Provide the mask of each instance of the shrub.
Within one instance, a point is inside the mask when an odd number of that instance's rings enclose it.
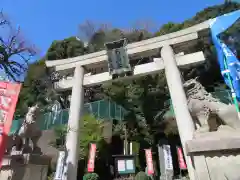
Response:
[[[87,173],[89,174],[85,174],[83,177],[83,180],[99,180],[99,178],[98,174],[94,173]]]
[[[135,177],[135,180],[149,180],[150,179],[146,174],[145,172],[141,171],[140,172],[139,171]]]

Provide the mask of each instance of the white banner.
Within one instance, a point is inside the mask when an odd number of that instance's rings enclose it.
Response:
[[[65,151],[61,151],[60,150],[58,159],[57,164],[57,166],[55,174],[55,176],[54,180],[62,180],[63,176],[64,165],[65,161],[64,163],[65,155]]]
[[[163,145],[164,158],[165,164],[165,169],[168,170],[173,170],[172,156],[171,155],[170,145]]]

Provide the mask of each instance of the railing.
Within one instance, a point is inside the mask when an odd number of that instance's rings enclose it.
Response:
[[[121,121],[124,117],[124,115],[126,112],[122,107],[113,102],[106,100],[99,100],[101,101],[97,101],[90,103],[88,103],[84,104],[84,113],[88,114],[92,114],[98,119],[103,119],[107,120],[114,119]],[[39,127],[43,130],[50,129],[57,125],[66,124],[67,124],[69,115],[69,109],[64,109],[66,110],[61,110],[56,112],[52,112],[46,113],[39,117],[41,120],[37,121],[39,122]],[[14,133],[20,126],[23,120],[24,119],[20,119],[18,120],[14,120],[12,125],[11,132],[12,133]]]

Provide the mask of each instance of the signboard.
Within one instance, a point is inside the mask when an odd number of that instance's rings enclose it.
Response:
[[[183,154],[182,149],[181,147],[177,147],[177,151],[178,159],[179,167],[182,171],[183,170],[187,169],[187,166],[185,162]]]
[[[10,131],[14,114],[20,91],[21,87],[21,84],[8,82],[2,82],[4,81],[0,82],[0,167],[1,169],[3,156],[5,152],[6,144],[7,137]]]
[[[128,160],[126,160],[126,169],[130,171],[130,170],[134,170],[135,169],[134,166],[134,160],[130,159]]]
[[[151,149],[145,149],[145,153],[147,166],[147,171],[148,175],[153,175],[154,173],[154,169],[153,165],[152,154]]]
[[[118,171],[121,172],[125,172],[126,171],[125,166],[125,160],[118,160],[117,165]]]
[[[92,144],[90,145],[89,158],[87,168],[88,172],[94,172],[95,161],[96,151],[96,144]]]
[[[163,145],[164,159],[165,165],[165,169],[168,170],[173,170],[173,166],[171,152],[170,145]]]
[[[135,174],[135,156],[133,155],[113,155],[114,161],[115,166],[114,167],[115,174],[120,175],[124,175],[122,176],[133,174]]]
[[[117,170],[118,174],[134,174],[135,172],[135,165],[133,157],[124,157],[120,159],[117,159]]]
[[[63,176],[64,166],[65,161],[64,163],[65,159],[65,153],[64,151],[60,151],[59,153],[59,157],[58,158],[56,171],[55,175],[54,180],[62,180]]]
[[[128,72],[132,72],[131,66],[129,62],[129,58],[126,49],[127,42],[126,39],[121,39],[121,40],[110,42],[105,44],[106,50],[107,50],[108,60],[108,66],[110,75],[120,75]]]

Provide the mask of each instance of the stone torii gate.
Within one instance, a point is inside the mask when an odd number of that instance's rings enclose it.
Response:
[[[86,73],[85,69],[89,69],[101,67],[107,71],[108,56],[105,50],[85,55],[72,58],[50,61],[46,61],[46,66],[53,68],[61,74],[72,72],[74,71],[74,76],[62,79],[55,83],[55,88],[58,90],[72,89],[69,119],[68,124],[69,130],[67,134],[66,143],[67,154],[65,171],[67,180],[76,180],[77,175],[78,157],[78,152],[79,122],[83,109],[83,101],[84,87],[87,87],[126,78],[134,78],[151,74],[155,74],[165,69],[165,73],[171,97],[179,132],[185,155],[189,173],[191,180],[195,179],[194,171],[190,157],[186,155],[185,142],[193,138],[194,126],[193,121],[188,109],[186,96],[183,87],[181,79],[181,75],[178,67],[182,68],[187,67],[201,63],[205,60],[203,52],[189,52],[189,48],[198,42],[199,38],[204,39],[209,39],[209,20],[200,24],[194,26],[177,32],[137,42],[129,44],[126,47],[130,61],[139,57],[146,57],[159,54],[159,49],[161,49],[160,58],[154,58],[153,62],[134,66],[133,76],[124,77],[113,80],[109,72],[103,72],[92,75]]]

